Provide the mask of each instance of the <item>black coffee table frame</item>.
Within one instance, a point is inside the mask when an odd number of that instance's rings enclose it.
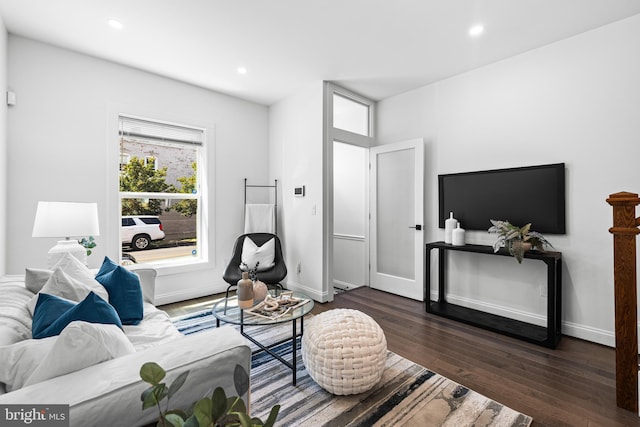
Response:
[[[292,383],[295,387],[297,380],[297,342],[298,338],[303,336],[304,330],[304,316],[310,312],[313,307],[313,301],[305,295],[297,292],[292,296],[302,299],[308,299],[310,301],[277,319],[269,319],[251,315],[250,314],[248,319],[243,310],[237,307],[237,296],[222,299],[213,306],[212,312],[216,319],[216,326],[220,327],[220,321],[240,326],[240,334],[246,338],[259,348],[251,353],[256,354],[261,352],[265,352],[280,362],[292,371]],[[245,330],[246,327],[257,326],[274,326],[288,322],[292,322],[292,331],[291,336],[270,344],[264,344],[248,334]],[[290,341],[292,352],[292,358],[291,363],[271,349],[275,347]],[[298,320],[300,325],[298,334]]]

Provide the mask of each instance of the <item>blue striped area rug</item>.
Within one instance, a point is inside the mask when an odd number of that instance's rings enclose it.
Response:
[[[174,325],[183,335],[188,335],[212,328],[216,328],[216,320],[212,313],[211,309],[207,309],[190,314],[176,317],[171,319]]]
[[[512,427],[529,427],[533,418],[507,407],[389,351],[381,381],[373,389],[360,394],[348,396],[337,396],[327,392],[315,383],[304,368],[300,350],[297,354],[298,359],[297,384],[293,387],[291,370],[264,352],[254,354],[252,358],[251,377],[251,414],[265,420],[272,406],[279,403],[281,407],[276,426],[306,426],[347,427],[391,426]],[[215,326],[215,319],[210,311],[205,311],[174,319],[174,323],[183,334],[191,334]],[[256,327],[246,330],[262,343],[276,342],[291,335],[291,327],[289,322],[281,325]],[[288,361],[292,354],[290,343],[285,343],[273,349]],[[299,338],[296,346],[300,348]]]

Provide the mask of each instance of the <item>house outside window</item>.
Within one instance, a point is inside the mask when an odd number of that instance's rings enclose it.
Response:
[[[206,174],[204,158],[205,131],[201,129],[135,117],[119,115],[119,128],[120,170],[119,174],[120,228],[121,251],[123,261],[161,265],[181,264],[207,260],[203,256],[203,249],[206,219],[203,214],[206,195],[201,189]]]
[[[144,161],[145,166],[151,165],[152,166],[154,170],[158,170],[159,163],[157,157],[155,156],[145,156]]]

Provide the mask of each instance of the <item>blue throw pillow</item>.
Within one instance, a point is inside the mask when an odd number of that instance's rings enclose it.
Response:
[[[40,336],[49,326],[67,311],[75,306],[75,302],[56,296],[45,293],[39,293],[37,302],[34,311],[32,323],[32,334],[33,338],[44,338]]]
[[[143,317],[143,297],[139,279],[137,275],[121,266],[117,265],[109,271],[106,271],[96,276],[96,280],[103,285],[109,295],[109,302],[115,308],[123,325],[135,325],[139,324]]]
[[[122,329],[122,324],[114,308],[106,301],[91,291],[84,300],[70,308],[42,331],[33,331],[33,338],[44,338],[57,335],[70,323],[78,320],[92,323],[111,324],[116,325]],[[36,306],[36,313],[39,307]]]
[[[118,265],[118,264],[114,262],[109,258],[106,255],[101,266],[97,274],[96,275],[96,279],[99,277],[109,273],[119,266]]]

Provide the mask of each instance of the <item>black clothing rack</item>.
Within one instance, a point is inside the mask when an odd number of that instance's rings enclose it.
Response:
[[[244,178],[244,200],[243,219],[244,222],[246,217],[247,193],[247,188],[273,188],[274,190],[274,234],[278,235],[277,234],[277,218],[278,220],[277,211],[277,179],[274,180],[274,185],[256,185],[247,183],[247,178]]]

